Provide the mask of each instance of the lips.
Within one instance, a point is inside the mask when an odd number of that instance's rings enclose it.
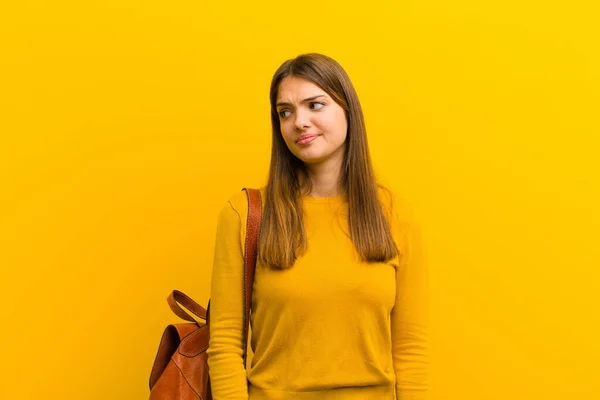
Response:
[[[316,137],[318,135],[310,134],[303,134],[298,138],[296,142],[303,142],[309,139]]]

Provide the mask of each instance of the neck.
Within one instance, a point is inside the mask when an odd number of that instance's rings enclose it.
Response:
[[[308,177],[312,183],[311,188],[310,196],[315,197],[332,197],[341,195],[342,191],[340,187],[341,161],[331,160],[331,161],[318,164],[306,164],[306,168],[308,173]]]

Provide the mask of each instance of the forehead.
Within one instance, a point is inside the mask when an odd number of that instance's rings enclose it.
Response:
[[[288,76],[281,81],[278,89],[277,102],[289,102],[300,101],[305,98],[319,95],[323,95],[329,97],[326,92],[317,85],[306,79],[294,76]]]

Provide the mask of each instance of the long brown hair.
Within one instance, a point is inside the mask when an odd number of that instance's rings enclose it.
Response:
[[[370,157],[362,108],[350,78],[338,62],[327,56],[316,53],[308,53],[286,61],[280,66],[273,76],[270,89],[272,132],[272,149],[264,212],[258,246],[258,258],[261,263],[275,269],[287,269],[292,267],[296,259],[306,251],[307,241],[302,215],[302,195],[311,193],[311,183],[304,163],[291,153],[282,136],[276,102],[280,83],[286,76],[294,76],[306,79],[317,85],[345,110],[348,126],[344,156],[338,186],[348,204],[348,222],[350,237],[361,259],[368,262],[387,262],[398,254],[379,195],[379,188],[389,191],[376,181]]]

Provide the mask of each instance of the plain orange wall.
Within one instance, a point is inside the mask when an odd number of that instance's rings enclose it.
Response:
[[[341,62],[352,78],[364,107],[372,154],[380,178],[409,201],[424,232],[430,264],[432,400],[600,399],[598,372],[600,327],[599,181],[600,40],[597,2],[499,1],[371,1],[366,5],[344,1],[235,3],[119,1],[98,2],[14,2],[0,11],[0,242],[2,325],[1,398],[13,399],[147,399],[149,373],[163,328],[176,319],[164,300],[174,287],[207,304],[217,213],[231,195],[244,186],[257,186],[265,182],[270,152],[268,88],[272,74],[282,61],[304,52],[324,52]]]

